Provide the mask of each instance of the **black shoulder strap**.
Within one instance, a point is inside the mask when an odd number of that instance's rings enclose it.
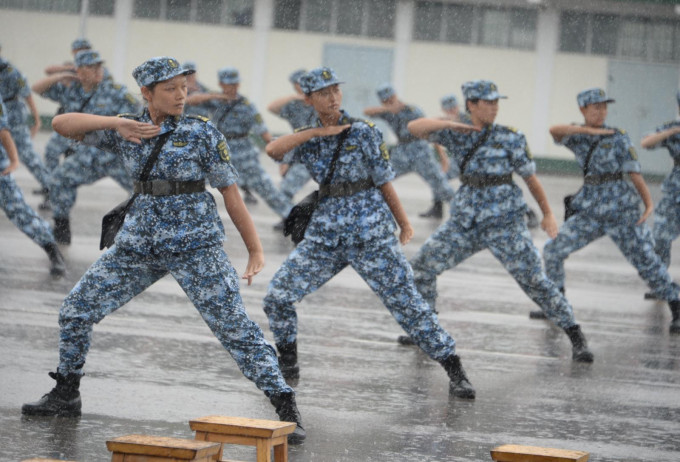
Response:
[[[226,117],[238,104],[242,102],[244,98],[240,95],[234,102],[230,104],[224,106],[227,106],[223,113],[220,116],[219,120],[215,122],[215,126],[220,126]]]
[[[478,139],[468,152],[466,154],[461,163],[460,168],[460,175],[464,174],[465,170],[471,159],[476,152],[486,141],[490,135],[490,134],[493,129],[493,125],[489,125],[487,131],[481,136]]]
[[[140,181],[147,181],[151,171],[167,139],[172,133],[172,131],[168,131],[168,132],[161,134],[156,142],[152,151],[143,168],[142,172],[140,176]]]
[[[92,92],[92,94],[87,98],[76,112],[81,113],[82,113],[84,109],[97,92],[98,88],[99,90],[99,84]]]
[[[584,164],[583,171],[584,177],[587,176],[591,159],[594,152],[594,151],[597,147],[604,137],[605,136],[602,136],[595,142],[591,145],[587,154]]]
[[[331,162],[328,174],[326,176],[322,184],[330,184],[335,169],[336,163],[345,141],[352,127],[344,130],[339,134],[338,143],[334,152]]]

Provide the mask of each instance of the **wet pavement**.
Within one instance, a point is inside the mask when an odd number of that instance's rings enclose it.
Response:
[[[589,451],[592,461],[679,461],[680,451],[680,336],[669,336],[670,312],[665,304],[642,299],[647,288],[611,241],[602,238],[569,258],[567,265],[567,293],[596,357],[594,365],[572,364],[568,337],[545,321],[530,320],[527,313],[535,307],[488,251],[481,252],[439,278],[441,323],[457,340],[459,353],[478,395],[475,401],[454,400],[448,396],[448,380],[442,368],[413,347],[402,347],[394,341],[401,331],[377,298],[350,268],[299,304],[301,377],[295,389],[308,436],[305,444],[289,449],[290,461],[491,461],[489,450],[498,445],[512,443]],[[56,367],[58,339],[57,315],[61,301],[88,266],[98,257],[100,216],[127,196],[111,179],[81,188],[72,216],[73,244],[63,249],[70,270],[67,278],[51,280],[45,253],[0,215],[0,460],[15,461],[37,456],[83,461],[110,460],[105,441],[131,432],[190,438],[189,419],[212,414],[277,419],[269,401],[241,374],[174,281],[167,277],[96,326],[82,386],[83,414],[81,418],[22,418],[20,404],[38,399],[55,384],[46,374]],[[293,245],[271,229],[278,219],[263,202],[250,208],[266,252],[267,266],[251,286],[241,289],[250,316],[264,328],[267,338],[272,339],[261,304],[267,284]],[[417,237],[404,250],[411,257],[439,222],[416,216],[430,205],[430,194],[424,183],[413,174],[394,182],[415,228]],[[541,177],[556,214],[562,214],[561,197],[578,189],[578,178]],[[238,272],[245,268],[247,254],[222,204],[219,204],[229,238],[225,246]],[[38,185],[22,166],[15,175],[30,204],[36,208],[41,199],[29,192]],[[234,447],[224,454],[231,459],[255,460],[253,448]],[[676,245],[671,274],[680,275],[680,254]],[[534,229],[535,242],[542,249],[547,235]],[[656,201],[660,196],[658,183],[649,186]],[[265,167],[275,176],[276,166],[264,158]]]

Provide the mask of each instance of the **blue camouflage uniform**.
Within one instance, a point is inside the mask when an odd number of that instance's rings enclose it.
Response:
[[[436,277],[444,271],[452,268],[479,251],[487,249],[498,259],[527,295],[541,308],[548,318],[561,328],[566,329],[576,325],[571,305],[543,270],[539,251],[535,246],[523,217],[527,208],[520,188],[510,178],[506,184],[477,186],[463,183],[452,200],[450,218],[431,235],[411,261],[418,290],[434,310],[437,296]],[[490,131],[488,137],[472,157],[463,174],[473,178],[499,178],[503,175],[509,176],[515,173],[524,178],[534,175],[536,168],[523,134],[512,128],[495,124],[487,125],[481,132],[464,133],[447,129],[430,133],[429,141],[443,145],[452,156],[452,160],[460,167],[465,156],[480,138]],[[502,97],[490,81],[474,81],[462,85],[466,99],[483,99],[494,100]]]
[[[277,271],[268,288],[264,301],[264,307],[277,345],[295,342],[297,334],[297,316],[294,304],[319,288],[348,265],[352,266],[376,293],[399,324],[431,358],[440,361],[455,354],[455,341],[439,324],[435,313],[431,311],[415,288],[413,274],[394,234],[396,228],[391,212],[378,188],[395,178],[381,132],[371,122],[355,121],[343,113],[338,124],[353,124],[339,156],[331,183],[355,182],[370,178],[376,186],[348,196],[323,198],[314,212],[304,238]],[[303,163],[315,181],[322,182],[327,174],[332,156],[338,141],[337,137],[318,137],[297,147],[292,153],[291,161]]]
[[[261,165],[259,159],[260,152],[250,139],[250,134],[263,135],[268,131],[261,116],[253,104],[245,96],[238,95],[236,99],[228,102],[220,101],[213,116],[212,121],[229,142],[233,164],[239,174],[238,184],[259,194],[272,209],[281,217],[286,217],[292,207],[291,201],[276,187],[271,178]],[[239,82],[238,72],[232,68],[222,68],[217,75],[222,83],[234,84]]]
[[[396,177],[412,172],[417,172],[431,188],[434,201],[447,202],[453,198],[455,192],[447,182],[446,176],[433,155],[432,147],[424,140],[418,139],[408,131],[407,124],[411,121],[425,116],[417,106],[407,105],[397,114],[387,111],[383,112],[374,116],[383,120],[389,124],[398,139],[398,144],[391,149],[390,154],[391,161]],[[383,101],[395,94],[391,86],[385,85],[378,88],[378,98]]]
[[[565,281],[564,260],[572,253],[584,247],[591,242],[605,235],[609,236],[646,282],[658,298],[669,301],[677,300],[680,288],[674,283],[661,259],[654,251],[654,242],[650,228],[646,223],[636,225],[640,217],[641,200],[635,188],[623,179],[623,173],[640,173],[641,169],[635,149],[625,131],[606,126],[601,128],[615,130],[614,135],[595,135],[577,134],[563,137],[559,142],[574,153],[579,164],[583,168],[588,151],[594,142],[600,142],[592,154],[586,179],[606,175],[619,175],[616,179],[605,181],[600,184],[585,184],[573,198],[572,205],[578,212],[572,216],[561,226],[558,236],[546,243],[543,253],[547,275],[560,287],[564,288]],[[585,90],[579,94],[579,103],[581,107],[598,102],[612,102],[602,90]]]
[[[168,273],[175,278],[215,335],[232,356],[243,373],[268,395],[291,392],[280,374],[274,348],[265,340],[260,327],[247,316],[239,291],[239,278],[223,248],[224,230],[212,194],[204,191],[184,194],[166,195],[140,194],[129,211],[115,242],[88,270],[66,298],[60,312],[60,361],[58,372],[62,374],[81,374],[89,347],[93,326]],[[196,116],[167,117],[161,125],[161,133],[171,132],[150,174],[149,180],[194,181],[207,180],[212,187],[223,188],[236,183],[237,174],[230,160],[230,151],[224,138],[207,119]],[[139,178],[144,165],[156,142],[156,137],[138,144],[124,140],[114,129],[89,133],[83,141],[121,157],[134,178]],[[140,86],[160,71],[166,79],[187,72],[171,58],[159,57],[148,61],[136,69],[134,75]],[[141,122],[152,123],[147,110],[138,116],[124,116]],[[156,66],[150,66],[149,61],[156,61]]]
[[[680,234],[680,134],[675,134],[665,139],[656,146],[649,148],[663,147],[667,148],[674,164],[673,168],[662,184],[661,189],[663,196],[655,208],[654,215],[653,235],[655,243],[655,251],[667,267],[670,265],[671,255],[671,244]],[[676,120],[665,124],[657,128],[656,132],[662,132],[680,126],[680,121]]]
[[[43,188],[49,188],[49,172],[41,158],[34,149],[27,120],[28,113],[25,101],[31,94],[27,79],[8,61],[0,56],[0,92],[3,96],[3,101],[6,107],[10,130],[15,143],[20,161],[26,166]]]
[[[209,102],[198,105],[187,105],[185,108],[185,114],[192,115],[199,115],[204,117],[211,118],[215,107]],[[199,93],[207,93],[211,91],[205,85],[200,82],[196,81],[197,90],[189,88],[188,95]],[[196,71],[197,69],[195,62],[191,61],[186,61],[181,65],[186,69]]]
[[[127,191],[132,191],[132,181],[120,157],[110,152],[104,152],[88,146],[73,146],[73,153],[55,170],[51,179],[49,196],[55,219],[67,219],[76,200],[77,188],[82,185],[90,184],[109,175]],[[56,83],[41,95],[60,103],[66,112],[80,112],[99,115],[115,115],[121,113],[137,113],[141,108],[139,102],[127,91],[126,87],[104,80],[91,91],[86,93],[79,81],[68,85]],[[76,56],[76,64],[81,65],[88,65],[102,62],[97,52],[89,51],[81,51]]]
[[[48,244],[54,244],[54,238],[51,230],[49,224],[36,213],[25,201],[21,190],[16,183],[12,174],[0,175],[0,205],[12,223],[36,243],[42,247]],[[0,103],[0,131],[6,130],[10,130],[10,126],[6,110],[4,104]],[[0,143],[0,173],[8,167],[10,162],[4,147]]]

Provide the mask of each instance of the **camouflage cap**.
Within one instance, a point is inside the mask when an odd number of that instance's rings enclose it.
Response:
[[[394,89],[391,84],[385,83],[376,88],[376,93],[380,101],[386,101],[391,97],[396,94]]]
[[[236,68],[232,67],[224,67],[218,70],[218,78],[220,83],[227,84],[236,84],[240,82],[240,77],[239,72]]]
[[[321,68],[316,68],[308,72],[301,77],[299,81],[302,91],[306,94],[310,94],[336,84],[345,83],[340,81],[334,71],[328,67],[319,67]]]
[[[606,93],[603,89],[599,88],[592,88],[580,92],[577,96],[577,100],[579,107],[585,107],[591,104],[599,103],[603,102],[608,103],[612,103],[616,100],[607,97]]]
[[[140,87],[148,86],[154,83],[164,81],[180,75],[186,75],[194,73],[194,70],[186,69],[180,65],[178,61],[171,57],[164,56],[160,57],[155,57],[151,58],[135,68],[132,73],[135,80]]]
[[[476,80],[467,82],[462,85],[462,92],[466,100],[478,100],[478,99],[490,101],[507,98],[507,96],[501,95],[498,92],[497,86],[494,82],[486,80]]]
[[[448,94],[441,98],[440,103],[442,108],[447,109],[453,109],[457,107],[458,107],[458,102],[457,97],[453,94]]]
[[[299,79],[307,72],[305,69],[298,69],[290,74],[289,77],[289,82],[294,85],[298,83],[299,83]]]
[[[187,70],[191,70],[196,71],[197,69],[196,63],[193,61],[185,61],[182,65],[183,68]]]
[[[82,50],[77,52],[74,59],[75,64],[76,68],[98,64],[104,62],[100,55],[97,51],[91,50]]]
[[[77,38],[72,42],[71,46],[71,50],[74,51],[76,50],[91,49],[92,47],[91,43],[86,39],[84,38]]]

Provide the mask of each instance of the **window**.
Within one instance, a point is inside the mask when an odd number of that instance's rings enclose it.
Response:
[[[670,23],[658,23],[648,29],[648,51],[651,59],[655,61],[669,61],[674,59],[674,26]]]
[[[114,0],[89,0],[88,7],[88,11],[90,15],[101,16],[112,16],[114,12]]]
[[[302,0],[276,0],[274,11],[274,19],[273,23],[275,28],[289,30],[296,30],[300,28],[301,4]]]
[[[472,6],[462,5],[448,5],[444,13],[445,33],[445,40],[454,43],[472,43],[472,36],[474,16],[474,11]]]
[[[592,22],[592,46],[591,51],[593,54],[616,55],[619,23],[617,16],[609,15],[599,15],[593,15]]]
[[[416,1],[415,6],[415,14],[413,34],[415,40],[445,41],[453,43],[472,44],[480,44],[490,46],[534,49],[538,14],[536,9],[522,8],[501,8],[478,5],[448,3],[432,1]]]
[[[627,57],[634,57],[641,58],[646,56],[646,23],[642,20],[622,20],[620,26],[620,39],[621,55]]]
[[[588,33],[588,15],[584,13],[566,12],[562,12],[560,22],[560,50],[568,52],[586,52],[586,48]]]
[[[252,26],[253,16],[253,5],[255,0],[134,0],[133,17],[138,18],[191,22],[245,26]]]
[[[299,30],[322,33],[389,38],[394,37],[394,26],[396,11],[396,0],[274,0],[274,16],[273,20],[274,28],[288,30]]]
[[[38,11],[73,14],[79,14],[81,7],[81,0],[0,0],[0,8],[15,9]],[[112,2],[114,0],[108,0]]]

